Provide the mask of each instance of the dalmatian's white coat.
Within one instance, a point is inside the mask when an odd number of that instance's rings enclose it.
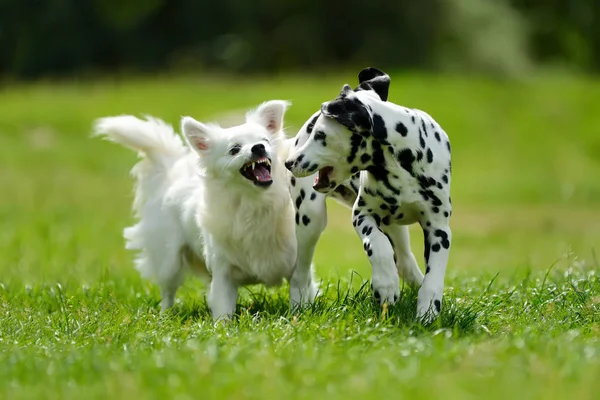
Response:
[[[326,216],[324,202],[327,195],[341,196],[346,204],[353,198],[352,191],[357,188],[358,194],[353,206],[353,224],[362,241],[372,267],[372,285],[375,298],[382,302],[395,303],[399,295],[399,273],[408,284],[421,285],[418,296],[417,317],[430,322],[441,310],[445,274],[452,237],[449,222],[452,211],[450,194],[451,160],[450,142],[445,132],[433,118],[423,111],[400,106],[386,101],[390,77],[378,70],[370,67],[359,74],[360,86],[355,90],[345,84],[338,98],[323,104],[319,113],[314,114],[300,131],[296,145],[290,152],[286,166],[296,178],[311,176],[318,170],[318,179],[313,188],[322,195],[310,193],[310,198],[306,199],[307,188],[292,185],[292,194],[296,199],[299,258],[313,259],[314,244],[308,253],[302,254],[308,232],[301,232],[307,217],[311,221],[316,217],[304,216],[302,206],[306,204]],[[424,277],[409,247],[408,224],[419,223],[424,231],[426,272]],[[310,260],[307,269],[297,262],[295,276],[301,277],[304,269],[310,272]],[[323,229],[325,218],[317,218]],[[362,74],[371,80],[360,79]],[[302,185],[306,185],[306,178],[302,178]]]

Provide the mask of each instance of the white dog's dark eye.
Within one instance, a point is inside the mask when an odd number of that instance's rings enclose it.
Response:
[[[237,154],[241,150],[241,146],[238,144],[234,144],[230,150],[229,149],[229,154],[233,155]]]

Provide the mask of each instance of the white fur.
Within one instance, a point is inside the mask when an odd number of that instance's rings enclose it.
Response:
[[[282,163],[287,154],[289,145],[282,133],[283,116],[288,104],[282,101],[271,101],[262,104],[255,110],[247,114],[245,124],[225,129],[215,125],[205,125],[188,116],[182,119],[182,130],[188,142],[186,147],[170,127],[160,120],[149,118],[144,121],[131,116],[110,117],[99,119],[95,125],[95,133],[139,152],[143,159],[131,170],[137,181],[134,208],[140,222],[124,231],[128,249],[140,251],[135,264],[143,276],[157,282],[161,289],[163,311],[173,305],[176,291],[182,281],[186,267],[212,278],[208,301],[214,318],[229,318],[235,311],[238,286],[259,283],[278,285],[285,279],[291,279],[296,261],[297,249],[294,220],[295,212],[288,189],[287,172]],[[240,174],[239,170],[250,158],[252,145],[263,144],[272,163],[272,185],[267,188],[256,186]],[[301,282],[312,293],[311,300],[317,292],[311,279]],[[232,156],[229,152],[234,144],[242,145],[239,153]],[[291,292],[308,292],[304,288],[294,288]]]

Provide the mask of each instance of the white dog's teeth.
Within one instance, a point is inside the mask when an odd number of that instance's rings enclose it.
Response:
[[[255,164],[253,161],[252,166],[252,170],[256,169],[255,168]]]

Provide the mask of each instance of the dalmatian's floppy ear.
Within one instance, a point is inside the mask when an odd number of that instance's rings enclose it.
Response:
[[[372,129],[372,119],[370,114],[365,105],[359,100],[355,96],[349,97],[354,92],[349,85],[345,84],[342,89],[339,96],[333,100],[322,104],[321,109],[322,114],[333,119],[353,132],[370,132]]]
[[[372,90],[379,95],[382,101],[387,101],[389,92],[390,78],[387,74],[378,69],[372,67],[368,67],[359,72],[358,77],[359,81],[359,85],[356,89],[356,91],[363,90]]]

